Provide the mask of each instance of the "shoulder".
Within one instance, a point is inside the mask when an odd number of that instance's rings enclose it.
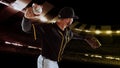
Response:
[[[53,23],[46,23],[48,22],[41,23],[37,22],[39,23],[35,23],[33,24],[37,27],[48,28],[54,27],[55,24]]]
[[[70,27],[68,27],[67,30],[68,33],[72,38],[73,34],[73,33]]]

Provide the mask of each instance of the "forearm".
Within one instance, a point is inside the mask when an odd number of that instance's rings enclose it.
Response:
[[[30,20],[24,17],[23,17],[21,25],[22,26],[22,30],[25,32],[30,32],[32,27],[32,24]]]

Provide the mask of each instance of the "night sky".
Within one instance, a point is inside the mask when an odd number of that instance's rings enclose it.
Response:
[[[120,20],[120,12],[119,7],[120,5],[118,3],[120,2],[116,2],[110,1],[112,2],[108,1],[87,1],[71,0],[58,0],[57,1],[55,0],[50,1],[52,0],[46,0],[49,2],[59,8],[66,6],[71,7],[73,7],[75,11],[76,15],[80,16],[79,17],[79,18],[78,22],[79,21],[82,23],[92,24],[96,24],[101,25],[101,24],[108,25],[119,24]]]

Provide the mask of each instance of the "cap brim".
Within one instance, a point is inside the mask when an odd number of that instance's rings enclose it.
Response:
[[[79,17],[77,16],[72,17],[75,19],[79,19]]]

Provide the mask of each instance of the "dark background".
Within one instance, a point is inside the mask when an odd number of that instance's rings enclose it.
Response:
[[[76,13],[76,15],[78,15],[80,19],[79,18],[79,22],[84,23],[91,24],[106,25],[112,25],[119,24],[120,20],[120,14],[119,5],[120,7],[119,2],[115,1],[102,1],[104,0],[99,1],[95,1],[89,0],[91,1],[84,0],[86,1],[80,0],[56,0],[58,1],[54,0],[46,0],[49,2],[53,4],[57,7],[62,7],[66,6],[73,7]]]
[[[26,43],[27,45],[38,46],[37,42],[34,42],[33,36],[25,34],[21,29],[21,20],[23,16],[23,13],[19,12],[15,14],[4,20],[4,22],[0,22],[0,68],[9,68],[7,67],[14,68],[36,68],[36,64],[37,58],[39,54],[39,51],[37,50],[27,48]],[[69,45],[70,46],[66,48],[63,60],[59,63],[59,66],[62,68],[75,68],[88,67],[86,68],[95,67],[93,68],[104,67],[114,68],[118,67],[119,68],[120,66],[119,66],[120,64],[118,60],[104,59],[106,58],[99,59],[88,57],[82,56],[87,53],[90,54],[98,54],[104,56],[108,55],[111,56],[115,56],[120,57],[120,36],[118,35],[95,35],[95,37],[97,37],[102,44],[102,47],[99,48],[94,50],[95,49],[90,48],[90,47],[86,42],[78,40],[72,40]],[[55,11],[51,13],[58,12],[59,10],[59,9],[64,7],[65,6],[71,7],[74,8],[76,15],[80,16],[79,17],[78,21],[82,24],[88,24],[89,26],[93,24],[97,26],[98,24],[100,28],[102,24],[103,25],[106,25],[113,26],[112,28],[116,30],[118,30],[120,27],[120,23],[119,25],[120,19],[120,17],[119,2],[111,1],[88,1],[70,0],[38,0],[42,2],[47,1],[55,6],[54,10]],[[6,41],[20,43],[24,45],[26,46],[24,47],[17,47],[13,45],[8,45],[4,43]],[[11,1],[16,1],[14,0],[3,0],[1,1],[6,1],[7,3],[11,3]],[[0,5],[0,10],[2,10],[3,6]],[[4,16],[4,13],[3,18],[8,16]],[[93,62],[96,61],[99,60],[98,62]],[[80,26],[78,23],[78,27]],[[2,17],[2,16],[0,17],[1,19]],[[34,1],[36,0],[32,0]]]

